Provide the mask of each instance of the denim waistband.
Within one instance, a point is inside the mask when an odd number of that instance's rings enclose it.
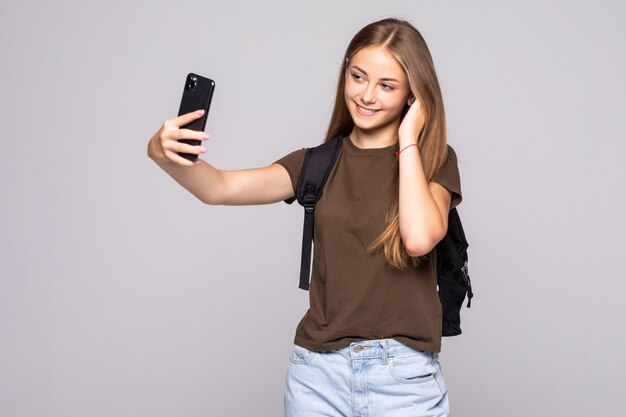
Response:
[[[432,353],[419,350],[408,346],[394,339],[381,339],[377,340],[368,340],[349,343],[351,344],[335,351],[350,359],[366,359],[381,358],[383,363],[386,363],[388,357],[400,356],[409,354],[413,354],[417,352],[427,355],[432,355]]]

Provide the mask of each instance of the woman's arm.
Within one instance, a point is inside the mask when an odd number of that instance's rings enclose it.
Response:
[[[415,257],[429,253],[445,235],[447,231],[448,212],[451,202],[451,193],[446,188],[435,182],[427,183],[420,155],[417,146],[412,146],[401,152],[399,166],[400,171],[399,206],[399,222],[400,232],[405,247],[409,255]],[[406,146],[401,143],[401,149]]]
[[[149,141],[147,153],[150,158],[176,181],[204,203],[212,205],[242,205],[267,204],[281,201],[293,196],[294,192],[289,174],[285,168],[278,164],[272,164],[266,167],[251,169],[222,171],[203,161],[196,165],[192,162],[179,156],[178,152],[201,154],[200,146],[194,146],[178,142],[178,139],[185,138],[204,140],[202,133],[178,128],[200,116],[194,112],[166,121]]]
[[[399,142],[400,150],[403,150],[399,156],[399,225],[401,237],[406,250],[409,255],[415,257],[429,253],[446,234],[448,225],[448,214],[451,202],[451,192],[436,182],[427,182],[418,146],[411,146],[405,149],[406,146],[417,143],[418,136],[424,125],[424,118],[421,112],[421,104],[419,100],[415,100],[401,124],[399,130]]]

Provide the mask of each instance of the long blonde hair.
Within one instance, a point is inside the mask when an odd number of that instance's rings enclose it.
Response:
[[[445,161],[447,148],[445,116],[442,96],[430,52],[423,38],[416,28],[407,21],[395,18],[387,18],[364,26],[353,38],[347,48],[339,74],[335,104],[324,143],[338,135],[347,136],[352,131],[354,124],[344,99],[345,79],[346,71],[353,56],[361,49],[368,46],[383,46],[392,54],[407,74],[412,94],[421,101],[425,119],[425,125],[418,139],[418,144],[427,181],[430,182]],[[370,246],[372,252],[382,251],[386,261],[391,267],[403,269],[410,263],[415,267],[429,255],[414,257],[409,256],[403,244],[399,229],[399,167],[396,161],[393,198],[386,216],[384,230]],[[401,117],[405,116],[408,106],[404,107]]]

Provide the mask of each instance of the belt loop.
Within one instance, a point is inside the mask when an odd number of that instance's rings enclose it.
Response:
[[[382,341],[383,353],[383,364],[385,364],[386,365],[388,361],[387,360],[387,339],[385,339]]]

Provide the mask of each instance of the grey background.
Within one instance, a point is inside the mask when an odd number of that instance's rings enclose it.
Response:
[[[163,121],[176,116],[185,76],[190,70],[214,78],[217,85],[207,130],[212,136],[205,160],[224,170],[264,166],[295,149],[319,143],[329,121],[341,57],[351,37],[365,24],[391,15],[408,19],[421,31],[431,49],[446,103],[450,143],[459,155],[464,200],[459,208],[470,243],[470,270],[476,294],[472,308],[463,310],[464,335],[444,340],[441,361],[450,391],[452,416],[623,416],[624,331],[624,170],[626,82],[624,3],[616,1],[437,2],[433,1],[342,1],[31,2],[3,1],[0,6],[1,136],[0,416],[281,416],[284,379],[296,325],[308,307],[308,294],[297,288],[302,215],[301,206],[214,207],[203,205],[146,157],[146,143]]]

